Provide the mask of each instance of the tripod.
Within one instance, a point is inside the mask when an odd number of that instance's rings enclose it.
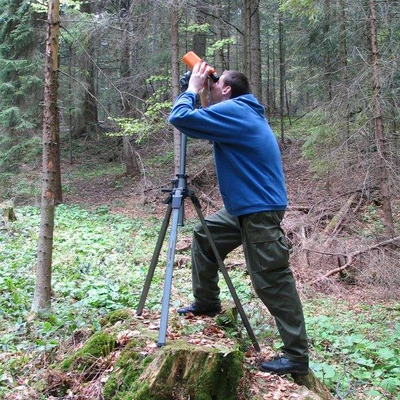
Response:
[[[150,287],[169,223],[172,213],[172,222],[170,234],[162,302],[162,307],[158,343],[158,347],[164,346],[166,342],[166,336],[168,320],[169,305],[171,292],[177,232],[178,226],[183,226],[184,216],[184,201],[186,197],[190,197],[217,261],[220,270],[226,282],[236,306],[250,338],[256,351],[261,351],[260,347],[241,304],[223,261],[217,249],[203,215],[201,209],[200,202],[192,190],[188,190],[187,185],[187,177],[185,173],[187,136],[181,133],[181,142],[180,165],[179,173],[176,180],[172,181],[174,187],[170,190],[164,190],[170,193],[169,197],[165,201],[168,205],[152,258],[137,310],[137,315],[141,315],[143,311],[144,306]]]

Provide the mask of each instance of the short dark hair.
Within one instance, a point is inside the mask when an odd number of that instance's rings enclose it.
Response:
[[[225,86],[231,86],[231,98],[234,98],[243,95],[251,93],[251,90],[248,78],[242,73],[238,71],[231,70],[223,71],[224,78],[224,82]]]

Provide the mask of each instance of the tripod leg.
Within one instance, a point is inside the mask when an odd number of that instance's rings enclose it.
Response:
[[[194,206],[203,228],[208,238],[211,247],[213,251],[217,261],[220,270],[226,282],[236,306],[250,338],[256,351],[260,352],[261,349],[256,338],[245,313],[231,280],[227,271],[224,263],[216,247],[214,242],[201,210],[200,204],[197,198],[192,194],[191,197]]]
[[[169,203],[159,234],[155,249],[152,258],[144,286],[142,292],[138,307],[136,312],[139,316],[142,314],[146,299],[150,288],[151,282],[153,278],[155,270],[163,243],[164,241],[170,218],[172,212],[172,208],[171,203]]]
[[[168,251],[166,271],[165,272],[165,278],[162,305],[158,343],[157,342],[158,347],[164,346],[166,342],[166,336],[168,320],[169,304],[171,292],[173,273],[174,260],[176,243],[177,234],[177,230],[179,221],[180,209],[178,208],[174,208],[173,218],[172,220],[170,236]]]

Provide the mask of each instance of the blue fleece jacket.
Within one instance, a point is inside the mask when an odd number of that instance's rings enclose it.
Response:
[[[173,107],[169,118],[169,122],[189,137],[209,140],[213,142],[217,177],[222,197],[226,209],[233,217],[262,211],[285,210],[287,203],[286,190],[280,152],[276,139],[264,116],[264,107],[250,94],[227,100],[209,107],[196,109],[196,96],[193,92],[185,91],[178,97]]]

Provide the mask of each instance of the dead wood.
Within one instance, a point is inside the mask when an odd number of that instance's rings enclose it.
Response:
[[[302,211],[306,213],[310,211],[311,207],[312,206],[295,205],[290,205],[287,207],[287,211]]]
[[[191,177],[190,182],[190,183],[194,184],[197,180],[201,178],[201,176],[207,172],[208,171],[204,168],[193,176]]]
[[[335,234],[339,230],[342,223],[344,219],[355,199],[357,195],[357,193],[353,193],[348,199],[346,203],[342,206],[337,214],[332,218],[330,222],[326,227],[324,231],[325,236],[326,235]]]
[[[317,283],[322,281],[329,277],[342,271],[352,266],[355,259],[358,255],[389,245],[396,242],[400,240],[400,235],[391,239],[386,240],[357,251],[348,254],[338,253],[333,253],[315,250],[313,249],[305,249],[305,250],[325,255],[338,256],[343,256],[347,262],[345,264],[328,272],[322,276],[311,282],[313,283]]]
[[[237,398],[237,388],[243,373],[243,356],[238,350],[216,349],[199,346],[187,346],[180,348],[174,344],[157,352],[155,358],[146,368],[139,378],[139,385],[145,384],[149,397],[157,395],[161,398],[167,398],[172,395],[174,399],[185,400],[189,398],[212,398],[224,400]]]
[[[12,222],[17,220],[14,210],[14,208],[11,202],[5,202],[0,204],[0,214],[3,220],[4,224],[6,224],[8,222]]]
[[[219,207],[217,203],[203,192],[202,191],[199,197],[199,198],[204,201],[209,205],[210,205],[215,208],[218,209]]]

